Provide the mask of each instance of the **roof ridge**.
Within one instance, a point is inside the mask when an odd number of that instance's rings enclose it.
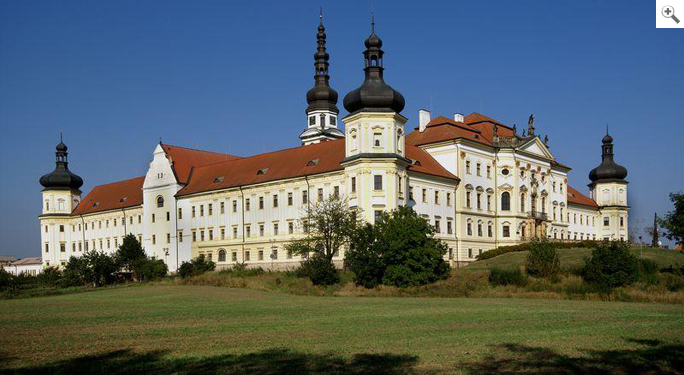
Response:
[[[204,150],[182,146],[168,144],[166,143],[161,143],[162,146],[171,147],[173,147],[187,150],[214,154],[228,156],[239,158],[241,158],[240,156],[219,152]]]
[[[136,177],[123,180],[115,181],[96,185],[89,191],[91,191],[98,187],[106,186],[119,183],[127,182],[142,178],[146,178],[146,176],[140,176]]]
[[[430,123],[428,123],[428,127],[433,127],[441,125],[448,125],[455,126],[462,129],[477,133],[482,133],[480,130],[467,126],[468,124],[464,123],[460,123],[448,118],[444,116],[438,116],[430,121]],[[445,120],[442,122],[436,123],[432,125],[429,125],[431,122],[439,119],[442,118]],[[462,124],[464,125],[459,125]]]

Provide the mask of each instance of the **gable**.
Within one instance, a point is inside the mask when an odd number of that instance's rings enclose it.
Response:
[[[552,155],[549,150],[539,138],[540,137],[536,137],[519,147],[519,151],[523,151],[551,160],[555,159]]]

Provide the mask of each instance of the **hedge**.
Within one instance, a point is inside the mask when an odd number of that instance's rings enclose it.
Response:
[[[527,242],[522,244],[507,246],[503,246],[484,252],[476,257],[478,261],[492,258],[510,252],[518,252],[531,250],[531,242]],[[584,240],[585,241],[569,242],[552,242],[555,249],[578,248],[593,248],[599,245],[602,241]]]

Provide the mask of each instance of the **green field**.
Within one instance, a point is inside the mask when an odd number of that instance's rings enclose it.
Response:
[[[614,373],[684,371],[684,305],[530,299],[396,298],[327,297],[296,296],[280,293],[206,286],[145,286],[114,288],[60,296],[0,301],[0,373],[102,373],[113,374],[134,372],[161,373],[390,373],[457,372],[484,373],[507,372],[589,372],[604,370]]]
[[[632,253],[638,257],[655,261],[661,267],[667,267],[671,265],[677,265],[684,266],[684,254],[672,250],[652,248],[645,248],[643,249],[632,249]],[[467,269],[477,270],[480,269],[490,269],[494,267],[506,268],[517,267],[524,265],[528,252],[524,251],[522,252],[514,252],[503,254],[493,258],[475,262],[468,266]],[[584,259],[591,257],[592,248],[572,248],[570,249],[557,249],[561,263],[561,267],[565,269],[579,268],[584,265]]]

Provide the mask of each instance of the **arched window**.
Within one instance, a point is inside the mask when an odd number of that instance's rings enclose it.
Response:
[[[524,212],[525,212],[525,193],[521,193],[520,197],[520,201],[521,211]]]
[[[218,253],[218,261],[221,262],[225,262],[226,260],[226,251],[224,249],[220,249]]]
[[[510,211],[510,193],[508,192],[503,192],[501,196],[501,209],[505,211]]]
[[[542,197],[541,204],[542,205],[541,209],[543,213],[547,212],[545,211],[546,203],[546,198],[544,197]]]
[[[157,197],[157,207],[160,208],[164,207],[164,198],[162,196],[158,196],[160,197]]]

